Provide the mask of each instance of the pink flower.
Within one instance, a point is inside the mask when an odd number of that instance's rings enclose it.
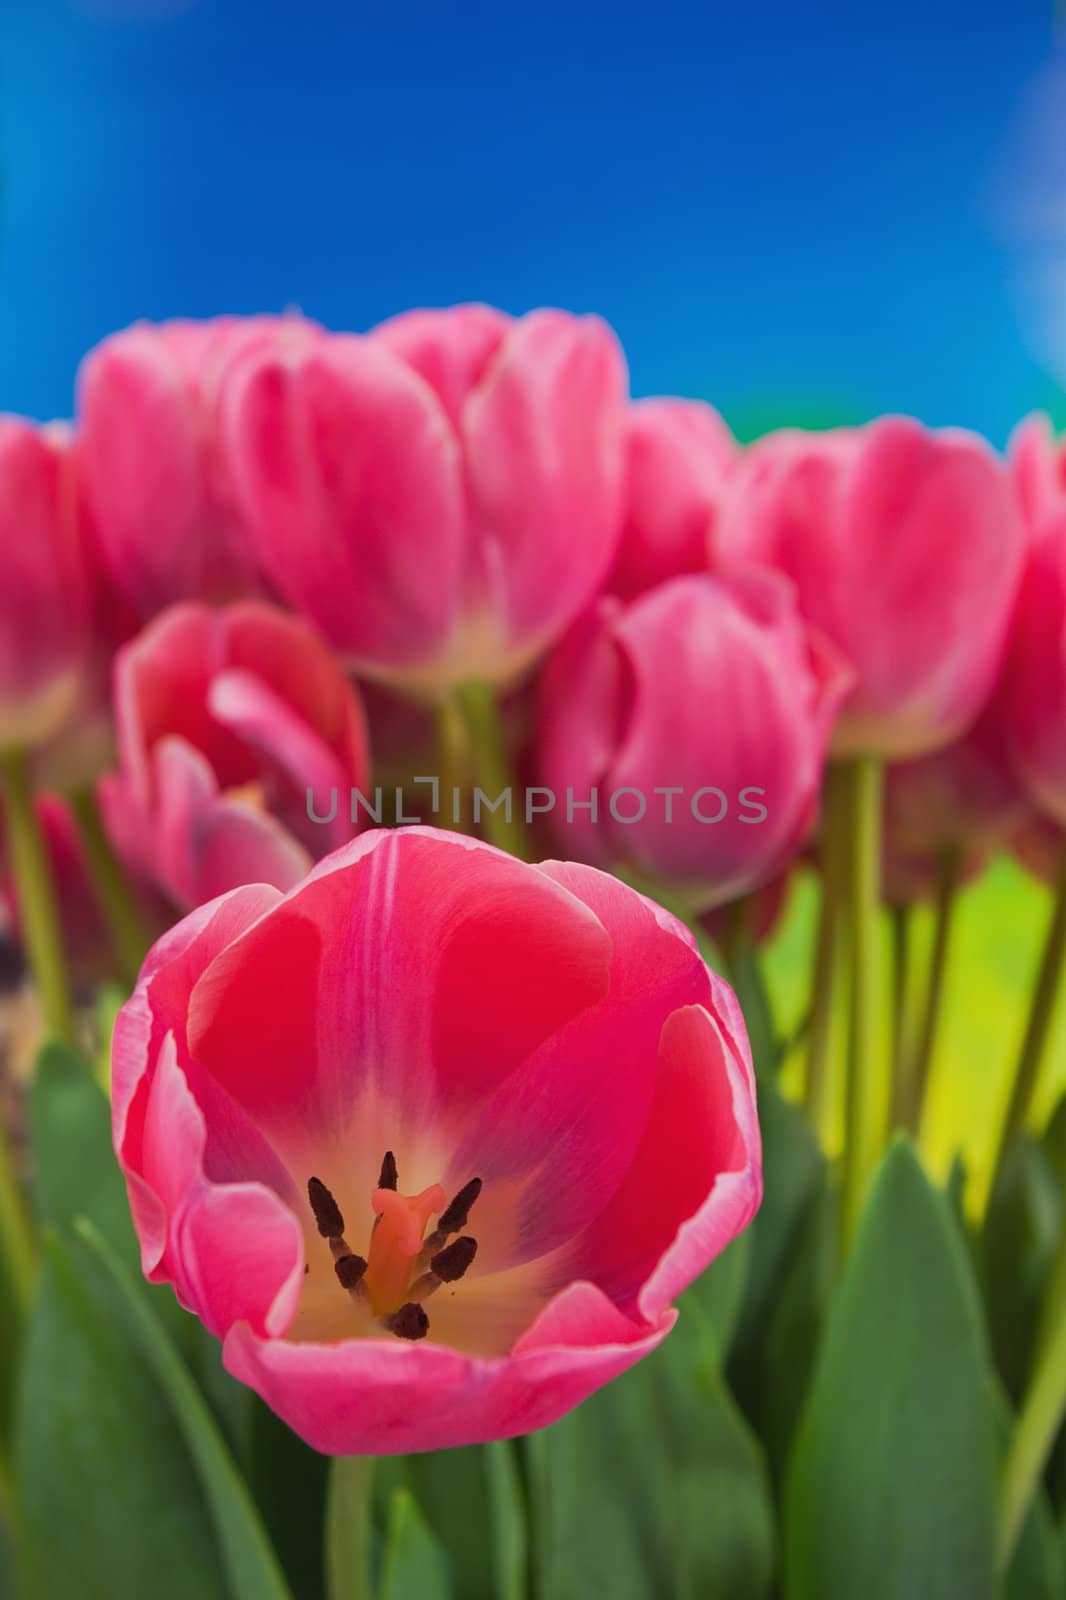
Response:
[[[314,621],[355,666],[429,699],[473,677],[505,682],[521,674],[593,596],[613,558],[620,528],[624,365],[613,334],[597,319],[544,310],[515,321],[483,306],[402,315],[367,337],[333,336],[286,357],[266,348],[234,370],[223,403],[227,463],[262,563],[288,601]]]
[[[1026,525],[1031,530],[1035,530],[1057,511],[1066,510],[1066,453],[1056,436],[1049,418],[1042,414],[1033,414],[1022,421],[1013,432],[1008,447],[1008,455],[1013,483]]]
[[[80,445],[86,492],[104,562],[141,620],[147,620],[171,603],[185,599],[222,600],[260,591],[260,584],[233,504],[217,445],[217,407],[220,384],[231,363],[258,347],[280,352],[313,339],[316,329],[299,318],[263,318],[138,323],[106,339],[84,359],[79,376]]]
[[[114,1056],[114,1135],[149,1278],[167,1282],[222,1342],[227,1370],[252,1387],[314,1448],[333,1454],[414,1452],[514,1435],[546,1425],[657,1346],[676,1320],[670,1302],[750,1220],[761,1196],[760,1147],[750,1053],[734,995],[700,960],[684,928],[621,883],[576,864],[527,865],[468,838],[415,828],[371,833],[334,854],[286,897],[260,885],[237,890],[190,916],[156,946],[117,1025]]]
[[[90,578],[68,432],[57,425],[43,428],[17,417],[0,416],[0,749],[18,745],[39,746],[56,732],[76,702],[80,675],[89,659],[89,600]]]
[[[119,653],[114,684],[121,771],[100,786],[110,830],[127,857],[185,910],[243,883],[264,882],[285,890],[298,882],[314,861],[353,835],[351,789],[367,792],[369,761],[360,699],[321,640],[303,621],[260,602],[244,601],[218,611],[196,604],[173,606]]]
[[[1007,720],[998,694],[963,738],[944,749],[912,761],[890,764],[886,771],[884,818],[884,882],[886,899],[892,904],[905,904],[935,894],[941,865],[949,855],[957,855],[963,877],[977,876],[1026,820],[1031,807],[1008,758]]]
[[[947,744],[964,732],[990,693],[1001,659],[1024,554],[1022,534],[1005,470],[984,441],[955,429],[935,433],[908,419],[885,418],[860,429],[818,435],[787,432],[769,436],[747,451],[735,474],[719,532],[723,557],[777,566],[795,582],[803,614],[835,644],[856,669],[855,686],[836,726],[833,748],[838,755],[866,753],[897,760],[917,756]]]
[[[702,402],[657,398],[632,403],[626,419],[626,514],[618,552],[608,588],[629,599],[675,576],[706,571],[714,551],[717,519],[729,474],[740,453],[727,425],[711,407]]]
[[[1016,768],[1035,805],[1060,825],[1066,823],[1066,496],[1057,511],[1047,510],[1034,533],[1011,636],[1004,686],[1010,752]]]
[[[789,585],[775,573],[756,573],[726,579],[708,576],[679,577],[628,604],[605,599],[572,629],[549,663],[542,681],[538,722],[539,782],[555,796],[549,820],[564,851],[605,868],[622,864],[676,887],[701,910],[721,904],[766,882],[786,865],[813,826],[832,719],[850,680],[834,651],[813,639],[798,616]]]

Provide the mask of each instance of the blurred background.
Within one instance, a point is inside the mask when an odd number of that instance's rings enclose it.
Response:
[[[904,0],[890,9],[689,3],[483,4],[282,4],[275,0],[4,0],[0,8],[0,408],[45,417],[70,414],[77,361],[96,340],[132,319],[300,308],[332,327],[363,328],[404,307],[482,298],[516,312],[544,303],[603,313],[621,334],[637,394],[674,392],[713,400],[744,439],[779,423],[833,424],[894,410],[978,429],[1001,447],[1019,416],[1041,406],[1066,426],[1066,43],[1047,0]],[[961,1144],[974,1169],[983,1166],[1046,918],[1047,893],[1005,860],[974,889],[952,968],[926,1150],[943,1171]],[[813,894],[801,883],[770,963],[786,1020],[795,1023],[805,1005]],[[1047,1111],[1066,1083],[1066,1015],[1043,1095]]]
[[[544,302],[603,312],[625,341],[635,393],[674,392],[711,397],[743,435],[782,419],[825,423],[903,409],[933,423],[964,422],[1002,444],[1014,420],[1036,404],[1062,414],[1058,385],[1066,370],[1066,72],[1048,0],[951,0],[886,8],[688,3],[507,6],[419,1],[391,8],[348,1],[301,6],[276,0],[3,0],[0,108],[0,408],[46,416],[70,412],[73,370],[88,345],[134,317],[276,310],[293,303],[330,325],[360,328],[410,304],[485,298],[517,312]]]

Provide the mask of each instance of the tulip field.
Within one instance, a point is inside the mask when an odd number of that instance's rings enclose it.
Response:
[[[1066,444],[1041,412],[1019,420],[1005,451],[972,432],[887,415],[847,428],[779,428],[742,443],[703,398],[632,398],[623,344],[599,316],[469,305],[405,312],[362,333],[329,330],[301,314],[134,323],[83,357],[70,422],[0,416],[0,1600],[579,1600],[1066,1600]]]

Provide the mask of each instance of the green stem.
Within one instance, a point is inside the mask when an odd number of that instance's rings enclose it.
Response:
[[[883,770],[879,761],[869,757],[856,757],[844,769],[850,801],[847,841],[846,924],[851,950],[851,977],[845,1105],[846,1138],[843,1170],[842,1233],[845,1244],[851,1239],[858,1221],[874,1157],[882,1148],[884,1129],[874,1127],[881,1118],[878,1065],[880,981],[880,885],[882,792]]]
[[[812,976],[804,1102],[813,1126],[823,1134],[827,1111],[828,1071],[834,1004],[839,978],[840,932],[840,851],[846,832],[846,789],[839,769],[830,766],[825,777],[825,796],[820,855],[820,906]]]
[[[33,1241],[25,1205],[10,1158],[10,1150],[5,1131],[0,1126],[0,1477],[7,1465],[2,1458],[4,1443],[9,1436],[14,1397],[14,1379],[22,1330],[32,1291],[35,1265]]]
[[[370,1498],[374,1464],[372,1457],[334,1457],[330,1463],[326,1511],[326,1559],[327,1593],[330,1600],[371,1600],[371,1579],[369,1555],[370,1537]]]
[[[990,1200],[1001,1177],[1006,1159],[1015,1138],[1028,1121],[1038,1082],[1040,1067],[1050,1032],[1066,960],[1066,843],[1064,843],[1055,893],[1054,906],[1041,960],[1037,973],[1028,1020],[1006,1112],[999,1132],[987,1194]]]
[[[744,970],[754,953],[754,947],[750,931],[752,911],[751,897],[743,896],[728,903],[721,908],[722,932],[717,944],[729,981],[736,990],[742,980]]]
[[[944,851],[938,864],[934,938],[929,977],[920,1033],[915,1055],[906,1073],[906,1107],[905,1124],[916,1140],[920,1131],[943,1008],[953,924],[961,873],[961,856],[956,849]]]
[[[91,881],[106,922],[123,980],[131,986],[135,982],[150,943],[144,920],[124,872],[113,850],[102,821],[94,790],[88,788],[75,792],[70,801],[79,828]]]
[[[0,752],[0,786],[3,790],[8,839],[23,940],[49,1032],[68,1042],[74,1042],[74,1020],[61,934],[61,924],[47,849],[35,808],[27,753],[18,748]]]
[[[1024,1398],[1007,1457],[1001,1489],[999,1532],[999,1559],[1002,1572],[1007,1569],[1056,1438],[1066,1416],[1066,1272],[1061,1264],[1066,1256],[1066,1226],[1061,1233],[1057,1259],[1049,1280],[1050,1290],[1044,1318],[1049,1336],[1038,1354],[1036,1367]]]
[[[437,776],[439,784],[440,802],[439,818],[441,826],[463,833],[471,832],[469,796],[471,761],[470,741],[464,716],[456,700],[450,697],[439,703],[435,710]]]
[[[12,1166],[8,1139],[0,1129],[0,1258],[14,1305],[23,1311],[29,1303],[34,1273],[35,1252],[24,1200]]]
[[[906,1090],[905,1075],[908,1058],[909,982],[913,909],[908,903],[890,907],[890,918],[892,937],[892,1027],[893,1095],[892,1122],[894,1127],[902,1125],[906,1117]]]
[[[531,855],[530,841],[523,817],[523,795],[516,784],[500,720],[495,690],[489,683],[468,682],[456,690],[456,701],[464,720],[471,747],[473,768],[477,785],[490,803],[509,790],[510,810],[503,803],[494,811],[482,800],[480,812],[485,834],[491,843],[527,861]]]

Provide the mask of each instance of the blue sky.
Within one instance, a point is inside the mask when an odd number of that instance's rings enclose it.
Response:
[[[6,0],[0,93],[0,408],[44,416],[69,413],[76,362],[94,340],[134,318],[302,307],[331,326],[360,328],[404,306],[481,297],[517,311],[546,302],[603,312],[625,341],[635,393],[682,392],[712,398],[741,430],[780,420],[819,421],[905,409],[937,424],[959,421],[1002,441],[1015,417],[1035,405],[1062,406],[1030,300],[1033,272],[1008,201],[1027,181],[1033,146],[1017,133],[1054,50],[1050,6],[1031,0],[897,4],[882,14],[851,5],[543,4],[276,4],[266,0]]]

